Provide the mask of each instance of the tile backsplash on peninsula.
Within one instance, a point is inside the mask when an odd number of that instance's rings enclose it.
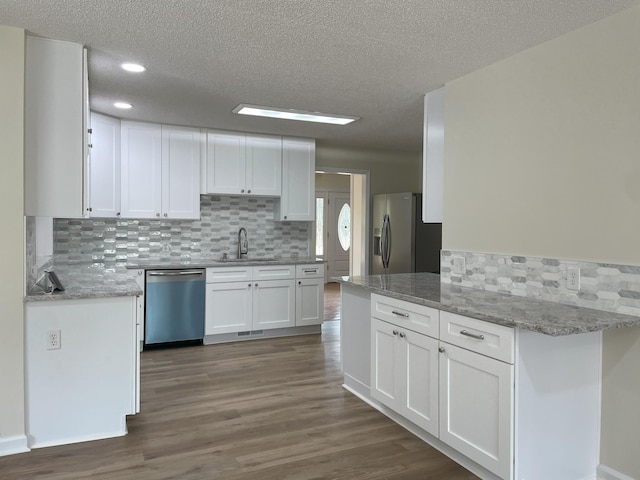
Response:
[[[233,259],[237,248],[238,229],[242,227],[247,229],[249,240],[249,254],[255,256],[308,256],[310,252],[310,222],[279,222],[274,220],[274,199],[261,197],[238,197],[203,195],[201,199],[201,220],[107,219],[54,219],[53,229],[54,255],[67,257],[70,262],[86,260],[108,264],[125,264],[128,259],[168,258],[218,257],[226,251]]]
[[[624,265],[528,256],[441,250],[441,279],[442,283],[511,294],[601,310],[640,316],[640,266],[632,265]],[[567,289],[567,270],[571,267],[580,269],[580,291]],[[453,260],[456,256],[465,258],[466,270],[464,274],[456,274],[453,270]]]

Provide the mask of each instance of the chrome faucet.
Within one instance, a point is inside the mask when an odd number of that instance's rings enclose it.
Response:
[[[238,236],[238,249],[237,258],[240,259],[244,255],[248,255],[248,240],[247,233],[246,229],[243,227],[239,229]]]

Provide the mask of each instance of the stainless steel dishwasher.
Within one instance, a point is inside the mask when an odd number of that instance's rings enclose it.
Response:
[[[179,346],[191,344],[201,344],[204,336],[205,282],[205,269],[171,270],[147,270],[146,275],[145,310],[145,349],[162,346]]]

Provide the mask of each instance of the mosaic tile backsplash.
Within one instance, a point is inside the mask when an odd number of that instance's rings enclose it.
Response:
[[[619,265],[615,264],[563,260],[559,259],[442,250],[441,255],[441,282],[486,290],[542,299],[543,300],[640,316],[640,266]],[[567,290],[567,270],[570,266],[580,268],[580,291]],[[465,257],[466,272],[463,276],[453,273],[453,257]]]
[[[91,219],[54,219],[53,231],[54,239],[54,253],[58,259],[61,255],[69,261],[90,261],[108,264],[126,264],[129,259],[173,259],[180,258],[186,260],[196,257],[219,258],[225,251],[233,259],[237,253],[238,228],[247,228],[249,243],[249,255],[259,257],[309,255],[310,222],[279,222],[274,220],[274,202],[273,198],[216,196],[202,195],[201,200],[201,217],[200,221],[184,220]]]

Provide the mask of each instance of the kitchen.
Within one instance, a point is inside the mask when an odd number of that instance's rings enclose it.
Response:
[[[447,148],[473,150],[474,156],[465,151],[453,157],[454,150],[447,150],[447,165],[453,159],[445,179],[445,217],[450,216],[443,229],[443,247],[453,252],[493,252],[512,255],[638,265],[632,246],[636,226],[624,217],[633,218],[633,169],[619,162],[638,150],[632,133],[638,122],[631,111],[638,94],[633,79],[637,67],[630,42],[612,33],[637,31],[637,8],[580,30],[495,66],[496,71],[481,70],[447,86],[448,111],[454,112],[447,122]],[[633,408],[638,390],[634,367],[637,363],[637,333],[622,330],[605,332],[604,340],[601,461],[631,478],[639,476],[633,453],[638,431]],[[331,147],[317,152],[316,163],[323,166],[344,166],[342,160],[350,155]],[[597,136],[584,113],[587,105],[597,117],[620,119],[612,124],[605,121],[597,122]],[[483,110],[494,113],[490,116],[496,124],[467,125]],[[512,143],[492,142],[491,131],[499,131],[517,140]],[[592,47],[589,61],[578,62],[581,42]],[[553,105],[562,113],[556,124],[545,125]],[[4,352],[11,360],[2,364],[20,364],[21,353],[8,349]],[[12,322],[5,326],[7,338],[22,338]],[[461,116],[454,115],[465,103],[479,110]],[[16,432],[15,419],[7,419],[1,432]],[[483,103],[479,90],[492,91],[492,104]],[[482,156],[484,169],[473,163],[463,163],[462,157],[470,161],[478,155]],[[372,176],[372,194],[386,175]],[[466,142],[455,139],[469,131],[478,132]],[[557,155],[571,159],[564,171]],[[605,101],[601,84],[612,84]],[[584,179],[590,169],[596,172],[586,185]],[[601,79],[598,68],[610,73],[608,79]],[[602,210],[613,204],[602,200],[613,197],[615,209]],[[576,171],[581,171],[581,182],[572,182]],[[606,223],[593,231],[593,220]],[[540,156],[551,159],[539,168]],[[533,158],[522,154],[523,147],[532,152]],[[22,383],[8,371],[10,382]],[[357,151],[350,161],[357,163],[355,157],[367,155]],[[472,202],[464,192],[480,196]],[[388,169],[391,182],[397,167]],[[614,147],[615,159],[604,147]],[[561,67],[577,69],[569,75]],[[492,208],[483,210],[482,204],[488,202]],[[528,116],[522,115],[518,107],[526,109]],[[526,178],[537,179],[529,187]],[[414,186],[396,191],[418,190]],[[572,219],[567,226],[561,219]],[[596,73],[588,68],[593,63]]]

